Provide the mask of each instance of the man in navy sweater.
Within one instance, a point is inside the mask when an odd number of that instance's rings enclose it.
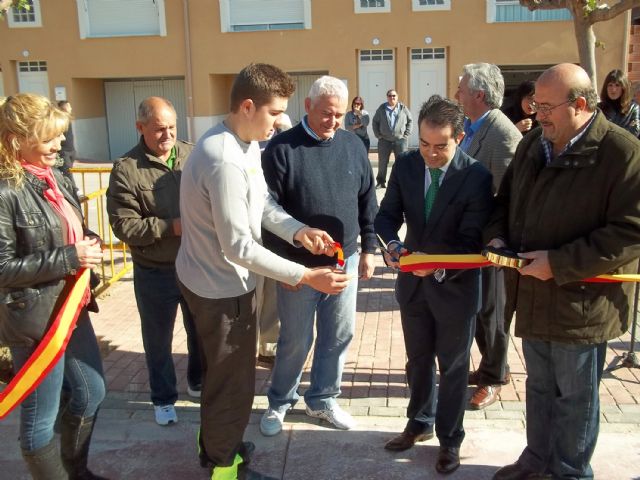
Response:
[[[376,244],[373,223],[377,210],[374,178],[364,145],[353,133],[339,129],[347,108],[348,92],[345,84],[337,78],[324,76],[314,82],[305,101],[306,117],[295,127],[273,138],[264,151],[262,161],[265,178],[273,197],[292,216],[326,231],[343,246],[346,273],[368,280],[373,275]],[[353,418],[338,406],[336,399],[340,393],[341,376],[348,347],[354,332],[357,283],[354,278],[340,294],[328,296],[307,286],[292,287],[279,283],[277,294],[281,327],[271,385],[268,392],[269,406],[261,421],[260,430],[266,436],[275,435],[281,431],[285,414],[299,399],[297,391],[305,361],[312,345],[315,316],[317,335],[311,373],[311,386],[304,394],[307,415],[326,420],[338,428],[347,430],[355,425]],[[267,233],[264,237],[265,246],[285,258],[309,267],[315,267],[335,264],[335,260],[302,253]],[[362,254],[358,252],[358,235],[361,239]]]

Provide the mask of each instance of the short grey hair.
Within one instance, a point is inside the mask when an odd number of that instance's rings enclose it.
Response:
[[[464,76],[468,76],[469,79],[468,84],[469,89],[476,92],[480,91],[484,92],[484,101],[487,106],[493,109],[498,108],[502,105],[505,89],[503,76],[500,70],[496,65],[487,63],[476,63],[474,64],[468,64],[463,67]]]
[[[335,77],[326,75],[317,79],[312,85],[307,96],[312,102],[323,96],[339,98],[341,101],[348,102],[348,90],[346,84],[341,80]]]
[[[142,124],[146,124],[150,119],[153,115],[155,110],[154,103],[155,99],[161,99],[165,105],[176,113],[175,107],[173,105],[169,100],[161,97],[148,97],[141,101],[138,108],[136,120]]]

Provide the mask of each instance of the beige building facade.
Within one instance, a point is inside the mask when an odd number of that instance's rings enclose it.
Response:
[[[396,88],[400,97],[416,114],[420,104],[433,93],[454,96],[463,64],[484,61],[499,64],[510,87],[525,78],[534,78],[544,67],[561,62],[579,62],[572,23],[566,10],[529,12],[510,0],[58,0],[30,0],[33,7],[28,11],[9,11],[6,20],[0,24],[0,94],[10,95],[20,91],[36,91],[57,100],[66,99],[73,103],[76,147],[81,158],[104,160],[117,158],[136,142],[135,113],[138,102],[149,94],[170,97],[179,113],[179,137],[194,141],[227,112],[229,90],[235,74],[249,62],[274,63],[291,74],[299,85],[287,112],[295,123],[304,113],[303,100],[312,81],[322,74],[331,74],[346,81],[351,96],[361,95],[371,113],[384,101],[387,89]],[[623,15],[595,27],[598,38],[606,47],[597,51],[598,77],[603,78],[609,70],[627,65],[630,15]]]

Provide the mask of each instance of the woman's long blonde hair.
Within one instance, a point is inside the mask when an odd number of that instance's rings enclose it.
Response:
[[[20,148],[25,145],[32,145],[49,140],[63,133],[68,128],[70,117],[68,113],[60,109],[44,96],[28,93],[23,93],[5,98],[0,98],[0,178],[9,180],[19,187],[22,183],[24,174],[20,162]]]

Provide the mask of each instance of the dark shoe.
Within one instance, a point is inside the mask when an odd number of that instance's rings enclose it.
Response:
[[[479,410],[483,409],[497,401],[499,392],[500,392],[501,388],[500,386],[478,386],[475,390],[471,398],[469,406],[473,410]]]
[[[106,478],[92,473],[88,468],[88,456],[91,439],[95,423],[96,416],[90,417],[84,417],[73,415],[66,410],[61,417],[61,456],[64,467],[68,473],[69,480],[107,480]]]
[[[378,182],[376,185],[376,189],[386,189],[386,184],[384,183]]]
[[[276,357],[272,355],[263,355],[259,354],[257,358],[256,365],[265,368],[269,369],[273,369],[275,363],[275,359]]]
[[[540,480],[551,479],[552,476],[532,471],[517,462],[501,468],[494,473],[493,480]]]
[[[447,474],[452,472],[456,470],[460,465],[459,452],[459,448],[453,447],[443,447],[441,446],[439,451],[438,458],[436,464],[436,469],[439,473],[443,474]]]
[[[27,465],[29,472],[34,480],[66,480],[69,478],[56,447],[55,438],[47,445],[34,451],[28,451],[22,450],[22,455]]]
[[[391,451],[404,451],[409,449],[414,446],[414,443],[426,441],[433,438],[434,436],[433,430],[428,431],[420,434],[414,434],[405,430],[399,435],[395,437],[386,443],[384,448]]]

